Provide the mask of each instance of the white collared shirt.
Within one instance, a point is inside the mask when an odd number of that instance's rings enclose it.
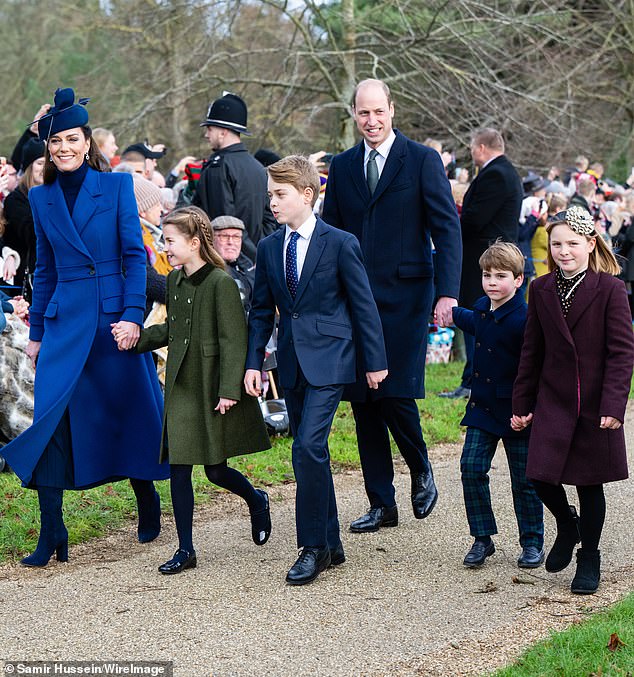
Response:
[[[391,148],[396,138],[393,129],[386,140],[375,149],[378,154],[375,159],[378,169],[379,179],[381,175]],[[372,149],[364,139],[365,152],[364,157],[364,174],[367,179],[367,165],[370,153]]]
[[[296,246],[297,248],[297,266],[298,280],[301,279],[301,275],[311,237],[314,231],[316,224],[316,217],[312,213],[307,220],[295,231],[287,225],[285,227],[285,234],[283,252],[283,259],[284,271],[286,274],[286,252],[292,233],[297,232],[300,236],[297,240]]]

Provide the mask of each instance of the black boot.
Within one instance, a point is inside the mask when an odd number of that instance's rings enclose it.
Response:
[[[577,568],[575,576],[571,584],[571,592],[577,594],[593,594],[598,588],[600,581],[600,551],[587,551],[580,547],[577,551]]]
[[[50,487],[41,487],[37,489],[40,509],[41,528],[37,547],[35,552],[21,560],[21,565],[33,567],[45,567],[55,551],[58,562],[68,562],[68,533],[63,522],[62,507],[64,490]]]
[[[151,542],[157,538],[161,529],[161,519],[160,498],[151,480],[142,480],[130,478],[130,482],[135,494],[137,501],[139,522],[138,523],[138,538],[139,542],[144,543]]]
[[[553,573],[558,572],[566,568],[571,562],[575,546],[581,540],[578,515],[574,506],[569,506],[570,514],[570,519],[562,524],[557,523],[557,535],[552,547],[546,559],[545,566],[546,571]]]

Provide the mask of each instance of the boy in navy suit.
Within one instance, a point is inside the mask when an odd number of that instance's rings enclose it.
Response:
[[[490,535],[498,533],[491,503],[488,474],[499,440],[503,441],[509,465],[514,506],[522,549],[517,565],[522,568],[537,568],[543,561],[543,507],[531,483],[526,477],[526,465],[528,450],[528,431],[514,432],[510,426],[512,388],[518,369],[528,308],[521,292],[525,259],[514,244],[498,241],[489,247],[479,259],[485,296],[475,301],[473,310],[457,307],[453,308],[453,318],[456,326],[475,337],[472,390],[462,425],[468,426],[461,459],[461,469],[465,506],[471,534],[476,539],[464,560],[465,567],[473,568],[481,566],[496,550]]]
[[[260,241],[258,246],[252,308],[249,317],[249,342],[246,363],[245,387],[248,394],[259,397],[261,390],[261,372],[265,347],[272,332],[276,307],[280,316],[278,334],[278,374],[284,391],[293,437],[292,460],[297,483],[296,500],[296,522],[299,557],[286,576],[287,584],[298,585],[309,583],[330,565],[338,565],[345,561],[339,528],[328,446],[328,436],[345,384],[355,382],[357,361],[363,368],[369,388],[376,389],[387,375],[387,362],[381,323],[362,260],[360,246],[355,236],[329,226],[314,215],[312,209],[319,195],[320,183],[318,172],[308,159],[300,156],[289,156],[268,167],[268,189],[271,209],[277,221],[286,226]]]

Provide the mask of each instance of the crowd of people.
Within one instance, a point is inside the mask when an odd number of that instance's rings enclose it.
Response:
[[[603,165],[578,156],[574,168],[520,175],[506,155],[503,136],[492,127],[473,131],[469,146],[475,177],[433,138],[417,144],[393,127],[394,103],[384,81],[364,80],[355,89],[352,111],[362,142],[341,154],[281,157],[264,148],[251,156],[240,136],[248,134],[246,102],[233,93],[212,101],[201,124],[211,152],[204,161],[185,155],[165,176],[157,170],[166,145],[133,142],[120,155],[113,131],[89,127],[86,102],[69,89],[57,89],[53,104],[43,105],[1,168],[0,272],[7,287],[1,298],[4,310],[30,323],[27,352],[36,371],[34,422],[3,451],[24,486],[38,491],[41,525],[37,549],[21,561],[33,567],[68,558],[68,537],[63,518],[63,492],[129,478],[137,499],[140,542],[154,541],[161,529],[161,502],[152,482],[169,477],[178,537],[178,550],[158,570],[173,575],[198,565],[192,535],[193,504],[192,466],[203,465],[210,481],[241,496],[249,507],[253,542],[264,546],[272,529],[269,497],[226,463],[228,458],[270,447],[257,399],[263,395],[265,352],[276,345],[278,374],[293,435],[298,557],[285,578],[293,586],[312,582],[328,567],[345,562],[328,449],[328,435],[340,399],[351,401],[369,509],[349,526],[356,534],[399,525],[390,433],[411,472],[411,506],[416,519],[427,518],[439,498],[415,400],[424,397],[428,321],[463,329],[466,359],[460,386],[440,396],[467,399],[467,434],[461,462],[466,511],[473,542],[463,564],[479,568],[496,551],[492,538],[497,529],[490,504],[488,473],[499,439],[508,455],[521,550],[517,566],[558,571],[568,566],[580,540],[572,592],[592,594],[600,581],[599,543],[605,512],[603,484],[628,476],[622,423],[634,359],[631,286],[634,279],[634,171],[622,186],[604,177]],[[558,535],[546,558],[544,549],[542,504],[556,517]],[[151,351],[164,348],[161,391]],[[577,487],[580,509],[570,506],[563,484]]]

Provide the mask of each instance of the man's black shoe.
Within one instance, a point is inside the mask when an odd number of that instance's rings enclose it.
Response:
[[[335,548],[330,548],[330,555],[331,559],[330,566],[337,566],[343,564],[346,560],[344,549],[341,540]]]
[[[431,513],[438,499],[438,492],[434,480],[432,471],[430,466],[428,473],[417,473],[412,475],[411,491],[411,497],[414,516],[418,519],[424,519]]]
[[[495,551],[494,543],[491,541],[487,544],[483,543],[482,541],[476,540],[465,557],[463,563],[465,567],[472,568],[476,568],[483,565],[487,557],[491,556]]]
[[[322,548],[305,546],[301,550],[299,557],[289,571],[286,577],[286,582],[291,585],[303,585],[311,582],[316,579],[319,574],[329,566],[331,562],[330,549],[327,547]]]
[[[363,516],[353,521],[350,525],[350,531],[357,533],[365,533],[378,531],[380,527],[396,527],[398,524],[398,513],[397,506],[387,507],[383,506],[377,507],[373,507]]]

